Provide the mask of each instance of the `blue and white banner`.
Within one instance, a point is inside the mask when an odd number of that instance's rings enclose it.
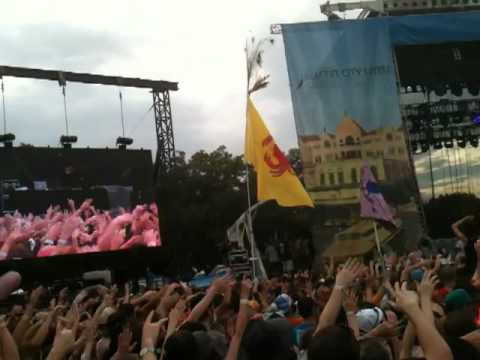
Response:
[[[330,244],[324,255],[346,256],[363,254],[371,250],[375,244],[371,220],[360,219],[360,193],[361,169],[367,164],[382,190],[386,200],[394,212],[397,229],[379,228],[380,241],[384,243],[401,236],[402,223],[408,222],[409,229],[420,233],[417,209],[415,201],[418,193],[414,179],[401,118],[396,80],[396,72],[387,21],[339,21],[282,25],[293,106],[299,144],[304,167],[304,178],[307,189],[318,207],[315,225],[320,238],[325,244]]]
[[[295,24],[282,26],[295,119],[299,136],[319,134],[323,131],[333,132],[345,115],[359,121],[366,130],[384,126],[399,126],[401,122],[396,84],[395,69],[387,26],[386,22],[358,21],[344,21]]]

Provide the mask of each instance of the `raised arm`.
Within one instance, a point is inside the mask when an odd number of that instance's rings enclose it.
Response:
[[[402,345],[400,353],[400,360],[407,359],[411,358],[412,354],[412,350],[415,343],[416,334],[415,325],[411,322],[409,322],[404,333],[403,338]]]
[[[475,218],[472,216],[467,216],[452,224],[452,226],[451,226],[453,233],[454,231],[455,236],[464,242],[467,242],[468,240],[464,233],[460,230],[460,226],[469,221],[471,221]]]
[[[224,360],[237,360],[240,347],[240,344],[248,322],[248,303],[252,287],[252,283],[249,279],[244,279],[241,286],[240,303],[239,313],[237,317],[235,331],[234,335],[231,340],[226,358]]]
[[[323,311],[320,316],[318,324],[315,333],[329,326],[334,325],[342,307],[343,299],[343,291],[351,285],[356,278],[360,275],[362,268],[362,264],[361,264],[355,260],[349,259],[341,271],[337,275],[334,287],[331,295]]]
[[[421,282],[418,287],[418,293],[419,293],[421,309],[428,321],[434,324],[434,318],[432,304],[432,295],[435,288],[438,285],[439,281],[438,277],[431,271],[426,271]]]
[[[401,288],[398,282],[395,285],[395,289],[397,305],[406,313],[410,320],[414,324],[420,344],[427,360],[453,360],[453,355],[448,345],[437,330],[434,325],[425,315],[420,308],[418,301],[418,295],[414,292],[407,289],[407,283],[404,283]]]
[[[17,344],[21,345],[23,341],[23,338],[26,332],[30,325],[30,321],[33,315],[36,306],[38,302],[40,297],[44,291],[43,287],[38,287],[32,291],[30,297],[29,302],[26,306],[25,311],[23,315],[17,325],[13,333],[13,337]]]
[[[224,291],[228,287],[232,277],[228,274],[220,278],[216,279],[208,289],[206,294],[200,302],[194,307],[187,320],[187,321],[198,321],[208,309],[212,302],[216,294]]]
[[[0,343],[2,351],[2,358],[6,360],[6,359],[11,360],[19,360],[20,358],[18,347],[13,338],[4,321],[0,321]]]

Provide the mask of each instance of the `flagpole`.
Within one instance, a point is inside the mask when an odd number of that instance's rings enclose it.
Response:
[[[385,260],[381,247],[379,236],[378,234],[377,223],[374,219],[373,221],[373,224],[375,239],[377,250],[381,259],[381,261],[382,271],[385,272]]]
[[[255,241],[254,237],[252,219],[251,210],[252,204],[250,190],[250,172],[248,163],[246,163],[246,177],[247,199],[248,203],[247,216],[247,238],[249,239],[250,247],[250,252],[252,263],[252,272],[253,280],[257,278],[255,261],[256,261]],[[246,74],[247,76],[246,87],[246,102],[245,106],[246,122],[248,121],[248,106],[249,92],[250,74],[248,62],[248,37],[245,43]],[[246,129],[248,124],[246,123]]]

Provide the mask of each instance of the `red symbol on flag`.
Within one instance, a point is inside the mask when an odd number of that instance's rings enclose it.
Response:
[[[264,160],[267,165],[270,169],[271,175],[275,177],[279,177],[288,172],[293,174],[293,171],[286,156],[282,152],[274,141],[272,136],[268,136],[263,140],[262,145],[265,149]]]

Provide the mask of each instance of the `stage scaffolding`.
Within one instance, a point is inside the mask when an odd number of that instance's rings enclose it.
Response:
[[[159,176],[166,173],[171,170],[175,163],[175,153],[173,127],[171,107],[170,102],[170,91],[178,91],[178,83],[174,82],[136,78],[72,72],[57,70],[50,70],[9,66],[0,66],[0,78],[8,76],[15,77],[58,81],[61,86],[65,86],[67,82],[77,82],[89,84],[114,85],[121,87],[145,88],[150,89],[153,95],[153,105],[157,143],[157,150],[155,159],[154,176],[155,183]]]

